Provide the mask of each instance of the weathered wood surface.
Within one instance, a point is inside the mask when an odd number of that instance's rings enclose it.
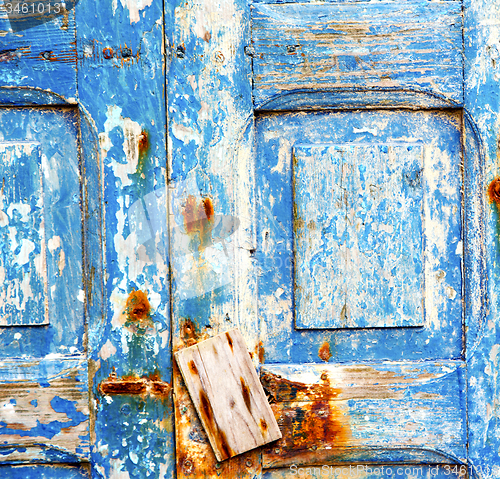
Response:
[[[236,328],[177,352],[175,357],[189,392],[216,456],[219,462],[281,438],[281,435],[251,360],[243,338]]]
[[[462,355],[462,291],[464,285],[461,272],[462,254],[462,236],[461,190],[463,182],[461,164],[461,117],[454,112],[358,111],[354,112],[303,112],[279,114],[262,114],[257,120],[257,187],[260,201],[257,258],[260,266],[259,287],[259,314],[262,319],[261,336],[266,362],[277,363],[285,362],[294,363],[328,361],[333,357],[335,361],[370,360],[386,360],[454,359]],[[328,234],[328,227],[333,229],[338,209],[324,198],[323,191],[309,183],[301,187],[303,194],[295,194],[300,208],[308,208],[310,218],[297,213],[292,186],[293,170],[293,149],[295,145],[336,145],[350,143],[352,148],[366,148],[372,143],[421,145],[423,151],[421,181],[423,192],[422,233],[416,244],[421,244],[424,285],[422,293],[424,311],[423,328],[361,328],[350,330],[296,330],[294,324],[295,318],[306,317],[308,309],[331,293],[331,285],[328,281],[314,282],[315,266],[311,258],[324,258],[331,252],[329,261],[338,261]],[[364,261],[355,242],[373,224],[369,220],[363,229],[363,224],[351,225],[354,236],[342,238],[353,259],[360,262],[359,284],[353,291],[348,301],[356,302],[358,293],[379,280]],[[367,307],[385,319],[385,296],[367,296]],[[390,214],[406,217],[417,225],[413,203],[403,202]],[[303,250],[310,247],[309,263],[293,254],[295,240]],[[316,230],[294,238],[293,231],[303,224],[304,229],[312,230],[314,218],[319,218]],[[318,173],[326,178],[327,158],[318,163]],[[468,212],[470,221],[480,217],[480,211]],[[408,225],[400,231],[405,242]],[[325,236],[319,244],[315,241],[324,230]],[[389,253],[379,261],[392,261]],[[302,293],[314,290],[314,298]],[[356,196],[364,192],[353,186]],[[294,268],[298,282],[294,291]],[[409,283],[412,278],[398,278]],[[385,231],[376,231],[384,238]],[[370,326],[361,321],[359,326]]]
[[[0,361],[0,445],[1,455],[0,462],[24,462],[32,460],[56,462],[77,462],[90,457],[89,432],[89,405],[87,375],[87,362],[85,358],[80,359],[17,361]]]
[[[338,365],[266,365],[261,371],[261,378],[284,438],[263,450],[263,464],[265,468],[272,468],[303,464],[375,462],[388,463],[433,463],[462,462],[466,460],[466,425],[463,410],[465,402],[465,367],[462,361],[439,363],[393,363]]]
[[[426,169],[433,169],[430,150],[426,149],[427,163],[424,171],[424,149],[422,144],[351,144],[336,145],[309,145],[295,144],[293,148],[295,304],[296,308],[295,327],[304,329],[422,326],[424,322],[423,300],[424,284],[423,218]]]
[[[58,16],[51,21],[34,26],[32,28],[13,31],[3,1],[0,8],[0,85],[11,87],[25,87],[26,89],[14,102],[18,104],[29,104],[34,100],[31,95],[29,89],[48,90],[54,92],[50,99],[50,104],[64,104],[69,101],[76,103],[77,92],[76,75],[77,58],[75,10],[66,10],[66,14]],[[43,1],[35,3],[43,3],[46,8],[49,2]]]
[[[91,476],[90,464],[76,465],[69,465],[38,464],[34,465],[22,465],[0,466],[0,477],[30,479],[83,479],[89,479],[93,476]]]
[[[382,2],[352,2],[316,5],[310,4],[257,4],[252,7],[252,38],[254,74],[254,93],[256,105],[262,104],[276,95],[299,89],[306,90],[361,87],[388,87],[431,91],[461,103],[463,98],[462,75],[462,22],[460,1],[430,2],[412,1],[408,2],[386,1]]]
[[[352,332],[350,341],[328,331],[284,332],[284,327],[293,325],[293,300],[290,289],[292,237],[276,234],[277,230],[292,231],[287,211],[291,211],[290,197],[274,186],[262,188],[260,159],[255,177],[261,183],[255,195],[253,161],[243,131],[250,117],[250,47],[245,57],[243,47],[250,46],[248,2],[242,0],[166,2],[164,16],[159,2],[135,1],[114,2],[81,0],[75,9],[78,53],[78,83],[72,51],[74,38],[71,11],[67,29],[63,28],[65,19],[14,35],[1,28],[0,98],[3,104],[51,104],[77,100],[82,111],[87,112],[93,130],[82,135],[83,149],[96,150],[98,134],[102,137],[102,178],[94,171],[84,190],[97,201],[101,181],[106,209],[105,241],[107,248],[106,316],[90,308],[88,337],[95,415],[90,427],[94,443],[93,474],[97,477],[140,477],[139,465],[146,465],[151,478],[174,475],[172,411],[166,401],[116,396],[109,402],[98,394],[97,385],[108,377],[115,365],[119,377],[138,371],[148,358],[167,380],[170,369],[168,350],[171,333],[175,348],[181,345],[182,324],[190,317],[201,335],[227,328],[226,318],[242,328],[247,342],[256,346],[261,360],[302,362],[324,360],[382,359],[390,357],[421,359],[441,350],[446,357],[468,357],[469,460],[483,479],[498,476],[490,470],[499,464],[498,412],[499,288],[498,206],[493,200],[482,217],[474,212],[482,208],[488,183],[498,175],[498,152],[500,0],[464,0],[465,106],[476,125],[465,123],[463,264],[466,349],[462,348],[461,333],[444,320],[441,343],[424,331],[377,333]],[[212,198],[216,214],[239,217],[236,272],[220,289],[179,301],[179,296],[173,297],[173,331],[169,329],[168,269],[158,261],[137,262],[144,250],[135,251],[139,221],[128,228],[128,208],[141,197],[133,188],[163,188],[165,159],[162,61],[171,71],[169,82],[170,179],[178,184],[195,177],[197,186],[188,191],[199,199]],[[318,90],[315,99],[293,90],[275,90],[287,93],[283,109],[337,107],[350,109],[403,107],[446,108],[461,102],[461,88],[449,94],[447,84],[431,64],[421,80],[437,75],[437,85],[422,85],[430,94],[401,91],[397,88],[421,88],[410,79],[373,77],[377,82],[401,86],[364,88],[356,76],[348,89],[327,86],[335,93],[320,92],[325,83],[310,82]],[[259,469],[259,461],[238,457],[218,465],[178,377],[176,387],[179,477],[253,477]],[[84,331],[80,325],[73,330],[68,320],[50,333],[3,329],[1,351],[6,358],[64,353],[63,345],[76,355],[83,351]],[[127,295],[133,290],[149,290],[156,332],[137,341],[127,324]],[[136,165],[135,144],[142,143],[136,125],[150,127],[148,161]],[[264,210],[254,216],[254,206],[262,198],[271,213],[258,231],[263,254],[255,249],[255,227]],[[66,295],[75,300],[69,309],[62,296],[57,296],[55,307],[79,315],[78,291],[69,290]],[[257,333],[256,276],[263,295],[262,333]],[[298,53],[281,50],[287,43],[278,38],[276,50],[287,62],[300,60]],[[437,289],[449,286],[459,293],[461,283],[447,273],[443,282],[436,281]],[[456,1],[422,3],[423,11],[458,6]],[[291,178],[291,169],[281,169],[275,157],[275,183]],[[6,469],[12,477],[27,477],[29,466]],[[90,266],[85,291],[99,292]],[[446,249],[452,271],[461,270],[453,249]],[[90,229],[99,230],[96,203],[88,202],[93,213]],[[265,477],[286,477],[290,470],[265,472]],[[176,296],[176,280],[183,276],[183,268],[175,270],[172,290]],[[353,1],[341,8],[365,8],[366,2]],[[155,223],[151,230],[161,238],[165,228]],[[184,266],[189,270],[197,262],[186,255]],[[359,65],[341,57],[341,67]],[[121,424],[126,440],[116,434],[116,424]],[[388,6],[389,2],[371,2],[370,8]],[[455,74],[452,65],[441,64],[442,69]],[[66,285],[81,285],[72,275]],[[411,10],[417,2],[398,3]],[[165,195],[154,193],[160,206]],[[119,186],[120,181],[129,179],[128,187]],[[287,82],[286,73],[279,72],[279,78]],[[333,0],[327,8],[340,8]],[[441,58],[453,54],[452,46]],[[201,279],[195,289],[206,287]],[[274,204],[284,204],[281,212]],[[40,450],[32,458],[42,458]],[[165,238],[155,244],[166,245]]]
[[[2,181],[2,189],[0,195],[0,242],[3,246],[1,254],[0,269],[0,326],[43,325],[49,322],[45,231],[43,217],[44,200],[42,180],[41,149],[39,143],[29,142],[2,142],[0,146],[0,177]]]

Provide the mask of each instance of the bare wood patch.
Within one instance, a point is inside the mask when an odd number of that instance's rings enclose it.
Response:
[[[251,361],[243,339],[238,330],[232,330],[177,352],[175,356],[185,382],[202,423],[218,460],[221,461],[281,438],[281,434]]]

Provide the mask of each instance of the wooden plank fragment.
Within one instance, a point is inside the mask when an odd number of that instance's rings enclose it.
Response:
[[[432,91],[461,104],[463,95],[462,80],[462,64],[461,1],[439,2],[383,2],[310,5],[292,4],[255,4],[252,9],[252,38],[254,70],[254,98],[257,105],[265,103],[276,95],[300,89],[308,90],[363,87],[376,88],[411,89],[421,91]]]
[[[251,361],[242,336],[238,330],[234,329],[177,352],[175,356],[193,402],[218,460],[224,460],[281,438],[281,434]]]

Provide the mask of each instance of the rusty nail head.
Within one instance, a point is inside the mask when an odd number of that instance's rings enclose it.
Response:
[[[329,378],[328,377],[327,373],[322,373],[321,376],[321,380],[325,381]]]
[[[183,465],[183,467],[186,471],[187,472],[191,472],[193,468],[193,464],[190,460],[186,460]]]
[[[274,453],[275,451],[275,454],[280,454],[280,449],[275,449]]]
[[[113,49],[109,47],[107,47],[103,49],[103,55],[105,59],[109,59],[113,58],[114,54]]]
[[[176,54],[178,58],[184,58],[186,50],[185,50],[184,46],[180,45],[176,48]]]
[[[297,47],[299,46],[296,45],[287,45],[287,47],[286,48],[288,53],[295,53],[297,51]]]
[[[496,203],[499,204],[500,202],[500,177],[496,177],[490,184],[488,189],[488,193],[491,201]]]
[[[216,469],[220,469],[221,467],[221,463],[219,462],[217,462],[215,466]]]
[[[130,48],[124,48],[122,52],[122,56],[123,58],[127,58],[132,56],[132,52]]]
[[[247,467],[252,467],[253,464],[251,460],[249,459],[247,459],[245,464],[246,464]]]

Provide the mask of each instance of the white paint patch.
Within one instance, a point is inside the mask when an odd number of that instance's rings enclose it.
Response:
[[[109,479],[130,479],[129,473],[125,470],[123,470],[124,468],[124,460],[116,459],[110,459],[110,464],[111,468],[110,472]],[[127,445],[125,444],[124,448]],[[108,398],[109,396],[105,397]]]
[[[102,347],[99,353],[99,357],[100,357],[104,360],[108,359],[116,353],[116,347],[112,344],[110,340],[108,339],[107,341]]]
[[[22,338],[22,334],[18,332],[19,333],[15,333],[14,335],[14,339],[18,340]]]
[[[30,259],[29,257],[30,253],[34,251],[36,245],[32,241],[25,239],[21,239],[21,247],[19,255],[15,255],[14,262],[20,266],[24,265],[28,263]]]
[[[52,253],[57,249],[61,247],[61,238],[58,236],[53,236],[53,237],[49,239],[47,244],[48,246],[49,251]]]
[[[128,118],[122,117],[121,113],[122,109],[117,106],[109,106],[106,113],[107,119],[104,125],[105,131],[99,134],[99,140],[102,157],[105,158],[109,150],[113,145],[109,137],[109,133],[116,128],[121,128],[123,133],[124,140],[122,145],[127,161],[125,164],[114,160],[109,163],[116,177],[120,178],[122,187],[131,185],[132,181],[128,175],[135,173],[137,169],[139,154],[139,144],[142,134],[142,129],[140,124]]]
[[[29,214],[31,210],[31,208],[29,204],[19,203],[14,203],[8,206],[7,212],[8,216],[12,219],[13,215],[13,211],[17,211],[21,216],[21,221],[26,223],[29,219]]]
[[[85,299],[85,295],[84,291],[80,289],[78,293],[77,299],[81,302],[83,303]]]
[[[288,139],[284,138],[280,138],[279,140],[278,163],[271,169],[271,173],[277,172],[283,175],[286,164],[289,164],[289,161],[291,149],[291,143]]]
[[[140,17],[139,12],[145,8],[151,5],[153,0],[120,0],[121,5],[125,8],[128,8],[130,17],[130,24],[136,23],[140,21]],[[116,10],[116,8],[113,9]]]
[[[61,250],[59,254],[59,258],[58,263],[59,274],[62,275],[62,273],[65,267],[65,254],[63,250]]]
[[[353,133],[369,133],[374,136],[378,136],[378,129],[376,128],[371,128],[373,129],[367,128],[358,128],[354,127],[353,129]]]
[[[8,216],[4,212],[0,210],[0,227],[4,227],[8,225],[9,224],[9,220]]]
[[[172,132],[175,138],[181,141],[186,145],[193,141],[200,146],[201,140],[199,133],[195,132],[192,128],[172,122]]]

